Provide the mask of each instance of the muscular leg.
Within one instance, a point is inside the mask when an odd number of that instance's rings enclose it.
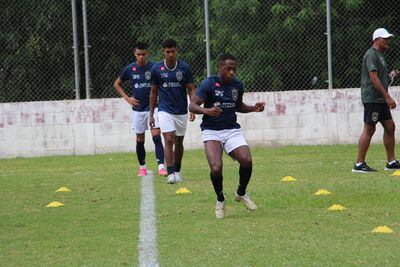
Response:
[[[139,163],[141,166],[145,165],[145,158],[146,154],[144,145],[145,139],[145,134],[143,133],[139,134],[136,134],[136,152]]]
[[[164,132],[163,134],[165,142],[164,157],[165,155],[165,162],[167,166],[167,170],[168,174],[172,174],[174,172],[173,167],[173,148],[175,136],[175,131],[171,131],[173,132]]]
[[[152,138],[155,145],[155,153],[158,165],[159,164],[163,164],[164,162],[164,150],[160,134],[160,129],[156,128],[152,128],[154,129],[151,129]]]
[[[239,172],[239,185],[237,191],[238,196],[242,196],[246,194],[246,189],[251,177],[252,171],[252,160],[249,147],[247,146],[240,146],[233,150],[230,154],[232,157],[238,161],[240,165]]]
[[[176,172],[180,172],[182,159],[183,157],[184,149],[183,142],[184,136],[175,136],[174,141],[174,146],[175,144],[174,151],[174,171]]]
[[[223,192],[223,188],[222,161],[222,153],[223,151],[221,145],[218,141],[204,141],[205,152],[210,168],[210,176],[215,192],[217,196],[217,200],[221,202],[225,200]]]
[[[376,126],[377,125],[372,124],[368,124],[366,123],[365,122],[363,131],[359,139],[359,148],[357,160],[357,163],[360,163],[365,162],[366,154],[368,150],[370,143],[372,137],[375,132]]]
[[[381,123],[384,129],[383,140],[383,141],[387,155],[387,161],[390,162],[394,160],[395,160],[395,134],[394,136],[395,130],[395,124],[393,120],[385,120],[387,121],[382,121]]]

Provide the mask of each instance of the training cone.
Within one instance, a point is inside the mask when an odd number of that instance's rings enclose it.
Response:
[[[281,181],[286,182],[298,181],[293,177],[291,176],[285,176],[285,177],[281,179]]]
[[[321,189],[314,194],[315,195],[330,195],[331,193],[332,192],[328,192],[330,191],[323,189]]]
[[[57,207],[64,206],[64,204],[60,202],[55,201],[50,203],[45,207],[52,207],[56,208]]]
[[[379,226],[377,227],[370,232],[374,233],[393,233],[393,230],[386,226]]]
[[[338,204],[336,204],[332,205],[332,206],[328,208],[328,210],[333,211],[339,211],[346,210],[347,208]]]
[[[71,190],[69,188],[65,187],[60,187],[59,189],[54,192],[70,192]]]
[[[177,195],[184,194],[189,194],[192,192],[186,188],[181,188],[177,190],[176,193]]]
[[[393,172],[392,176],[400,176],[400,170],[396,170],[398,171]]]

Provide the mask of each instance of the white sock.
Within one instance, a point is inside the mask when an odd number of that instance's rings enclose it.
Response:
[[[165,169],[165,168],[164,164],[159,164],[158,166],[158,170]]]
[[[358,161],[356,164],[357,168],[358,167],[363,164],[363,162],[359,163]]]
[[[390,165],[396,162],[396,160],[394,160],[392,161],[387,163]]]
[[[146,169],[146,165],[140,165],[140,169]]]

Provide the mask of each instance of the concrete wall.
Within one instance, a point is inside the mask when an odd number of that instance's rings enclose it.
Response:
[[[29,157],[55,155],[74,155],[135,151],[135,137],[130,131],[130,109],[127,103],[121,99],[95,99],[88,100],[6,103],[0,104],[0,158]],[[245,103],[252,104],[259,100],[263,100],[267,102],[266,110],[262,113],[238,114],[238,120],[250,145],[257,146],[287,145],[357,143],[360,134],[363,126],[363,110],[360,98],[360,89],[337,89],[328,90],[246,93],[244,97]],[[201,120],[199,115],[195,122],[189,122],[185,142],[185,149],[202,148],[199,126]],[[382,130],[379,126],[372,142],[382,142]],[[397,88],[392,88],[391,94],[398,104],[400,95]],[[146,147],[149,151],[154,149],[151,139],[146,133]],[[399,112],[397,108],[392,112],[395,122],[399,125]]]

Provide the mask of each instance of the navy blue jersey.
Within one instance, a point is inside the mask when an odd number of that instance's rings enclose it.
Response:
[[[166,112],[170,114],[179,115],[186,114],[188,105],[187,100],[187,92],[186,85],[192,83],[193,83],[193,77],[189,65],[185,62],[181,60],[178,60],[176,68],[173,70],[169,70],[165,65],[163,61],[157,63],[153,66],[151,74],[152,78],[150,83],[158,87],[158,93],[159,99],[158,110]]]
[[[137,66],[139,65],[135,62],[126,66],[122,73],[120,75],[120,80],[125,81],[130,80],[131,90],[131,95],[139,101],[139,106],[135,107],[132,107],[133,110],[138,111],[149,111],[149,104],[150,90],[151,70],[154,63],[149,62],[143,67]]]
[[[222,111],[219,116],[213,116],[203,115],[201,126],[201,130],[209,129],[207,130],[215,130],[236,129],[241,127],[237,122],[237,118],[236,111],[238,107],[242,102],[243,94],[244,90],[242,82],[234,78],[231,84],[227,85],[221,83],[218,76],[212,76],[202,81],[196,91],[196,95],[204,100],[204,107],[206,108],[219,107]]]

